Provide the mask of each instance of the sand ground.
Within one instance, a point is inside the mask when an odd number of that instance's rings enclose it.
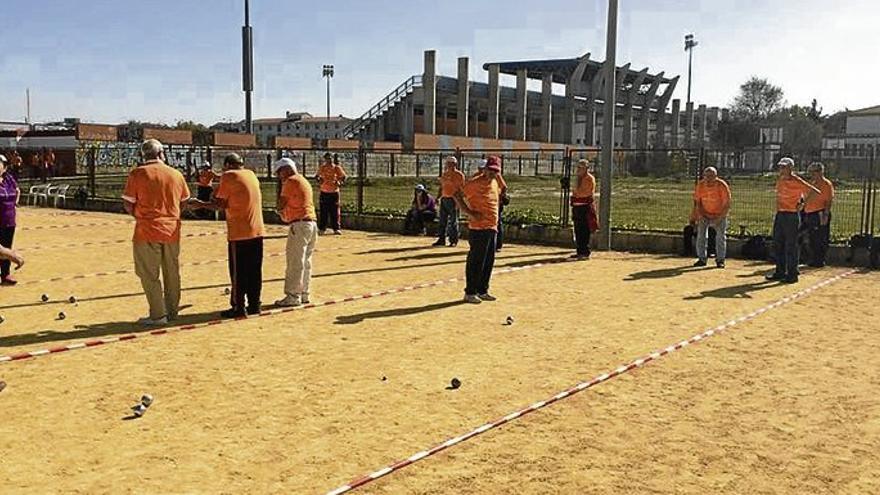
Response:
[[[694,270],[682,258],[599,252],[590,262],[558,264],[496,276],[491,287],[500,301],[474,306],[460,304],[461,283],[272,316],[0,365],[0,378],[9,382],[0,399],[0,483],[3,493],[321,493],[660,348],[765,305],[843,271],[837,268],[806,272],[799,287],[765,283],[761,277],[767,266],[732,260],[727,270]],[[723,334],[478,437],[364,487],[363,493],[879,493],[880,485],[880,346],[879,273],[858,273]],[[125,241],[132,231],[124,217],[108,214],[66,215],[47,209],[22,209],[21,226],[52,225],[60,228],[20,231],[15,243],[29,256],[18,287],[0,289],[0,355],[141,331],[132,321],[146,313],[145,302],[133,272],[68,281],[74,275],[132,269],[128,242],[76,247],[77,243]],[[319,239],[312,293],[316,301],[462,276],[466,247],[431,249],[428,239],[352,232]],[[226,304],[225,244],[223,235],[187,238],[182,242],[183,322],[211,321]],[[518,266],[557,259],[569,252],[555,248],[508,245],[496,266]],[[264,302],[281,297],[284,257],[267,257],[264,267]],[[157,399],[144,418],[124,422],[128,409],[145,392]],[[284,252],[283,229],[275,227],[266,242],[266,255]],[[222,223],[187,222],[183,234],[223,231]],[[453,376],[464,383],[458,391],[444,389]],[[95,227],[74,226],[93,222],[112,223]],[[516,319],[512,326],[502,325],[508,314]]]

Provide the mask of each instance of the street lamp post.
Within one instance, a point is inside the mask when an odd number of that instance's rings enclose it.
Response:
[[[691,103],[691,92],[692,70],[692,65],[693,49],[698,45],[698,41],[695,40],[693,34],[686,34],[685,37],[685,45],[684,49],[688,52],[688,78],[687,99],[687,103]]]
[[[327,82],[327,124],[329,127],[330,115],[331,117],[330,100],[330,81],[334,74],[334,65],[323,65],[322,77],[326,78]]]

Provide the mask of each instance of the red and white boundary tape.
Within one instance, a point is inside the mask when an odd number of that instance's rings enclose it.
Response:
[[[74,243],[62,245],[44,245],[18,249],[21,252],[30,252],[40,250],[66,248],[110,245],[127,243],[131,245],[132,241],[130,237],[126,239],[124,239],[109,241],[92,241],[80,243]],[[194,234],[182,234],[181,238],[193,238],[220,235],[225,235],[227,231],[212,231],[210,232],[206,232]]]
[[[428,449],[416,453],[405,459],[379,469],[328,492],[327,495],[341,495],[440,452],[507,423],[626,373],[690,345],[699,342],[759,316],[771,310],[803,297],[819,289],[853,274],[858,270],[850,270],[783,298],[775,302],[698,334],[690,338],[651,353],[598,376],[588,381],[581,382],[546,399],[534,403],[529,406],[482,425],[464,434],[451,438]]]
[[[118,220],[120,221],[99,222],[59,225],[40,225],[20,228],[16,230],[24,231],[47,230],[62,229],[80,227],[107,226],[116,225],[133,225],[134,221],[126,221]]]
[[[155,336],[208,327],[237,321],[277,315],[290,312],[329,306],[401,293],[444,285],[461,281],[461,277],[448,279],[391,289],[316,303],[312,303],[297,307],[280,308],[263,311],[259,314],[237,318],[212,320],[204,323],[182,325],[171,327],[163,328],[140,334],[130,334],[117,337],[110,337],[82,342],[46,349],[24,352],[12,355],[0,356],[0,364],[9,362],[22,360],[79,349],[90,348],[107,344],[133,340],[147,336]],[[516,272],[569,261],[567,259],[554,262],[544,262],[523,266],[506,268],[495,270],[492,274],[497,275]]]

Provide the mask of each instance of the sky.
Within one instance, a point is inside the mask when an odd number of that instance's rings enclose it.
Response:
[[[30,87],[32,120],[42,122],[77,116],[85,122],[118,123],[132,119],[168,123],[190,119],[207,124],[244,118],[241,72],[241,30],[244,0],[0,0],[0,121],[22,121],[26,114],[26,89]],[[361,0],[357,1],[251,0],[251,23],[254,29],[254,118],[281,117],[287,110],[326,114],[326,87],[321,75],[322,64],[336,65],[331,87],[331,112],[356,118],[410,76],[422,72],[423,50],[436,49],[439,74],[455,77],[458,56],[471,57],[470,78],[486,82],[485,62],[576,57],[590,51],[592,60],[605,60],[607,0]],[[880,104],[880,47],[875,23],[880,16],[880,0],[620,0],[617,62],[681,77],[674,97],[686,99],[687,56],[683,49],[683,35],[693,32],[699,44],[694,53],[692,100],[712,106],[728,106],[744,81],[754,74],[782,87],[788,104],[808,105],[814,97],[826,113]]]

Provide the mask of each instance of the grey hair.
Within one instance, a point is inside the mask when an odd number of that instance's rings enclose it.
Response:
[[[809,170],[817,170],[824,173],[825,167],[823,163],[822,162],[814,161],[816,162],[812,162],[809,166]]]
[[[449,163],[451,162],[456,164],[457,166],[458,162],[458,161],[456,157],[451,155],[445,158],[444,163]]]
[[[164,150],[163,146],[161,142],[155,139],[148,139],[141,144],[140,150],[144,160],[151,160],[159,158],[159,157]]]
[[[787,166],[793,168],[795,164],[793,159],[789,157],[783,157],[778,161],[777,165],[780,166]]]
[[[704,169],[704,173],[709,172],[711,171],[717,175],[718,173],[718,172],[716,168],[712,166],[709,166]]]

